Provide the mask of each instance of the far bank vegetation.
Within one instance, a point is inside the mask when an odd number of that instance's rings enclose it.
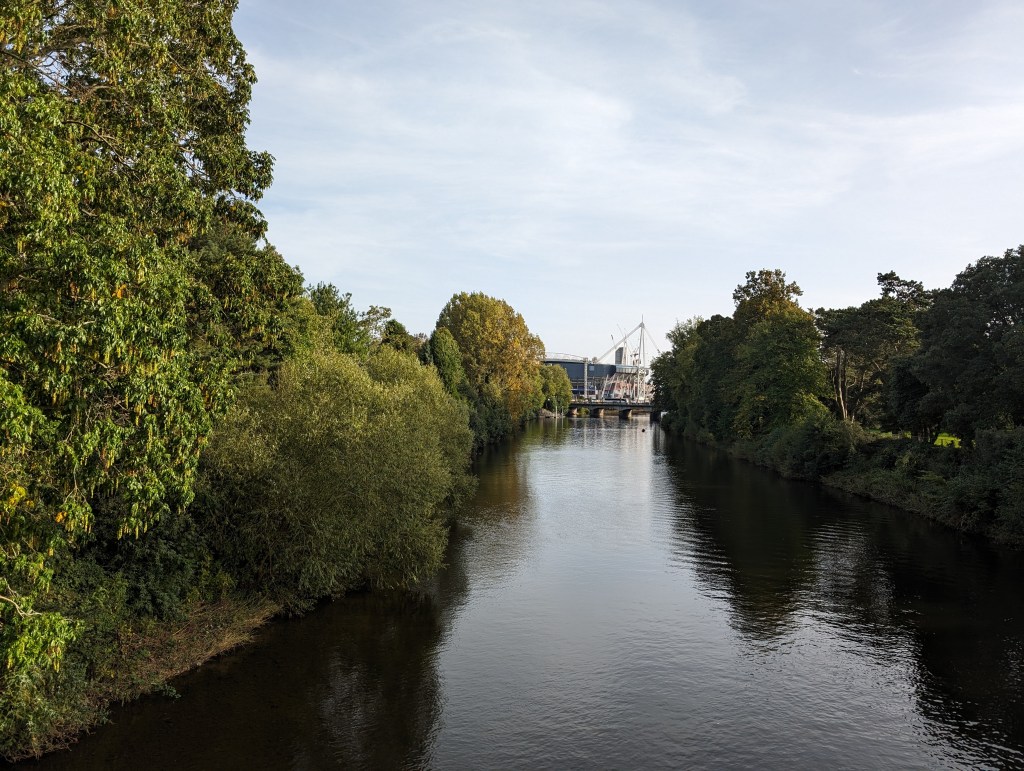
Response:
[[[753,271],[734,293],[734,315],[691,320],[678,325],[669,335],[672,348],[653,363],[659,408],[669,411],[664,424],[669,430],[721,447],[793,477],[816,480],[933,517],[956,527],[1024,546],[1024,246],[969,264],[947,289],[931,290],[891,273],[878,274],[879,296],[851,308],[806,310],[796,302],[802,291],[779,270]]]

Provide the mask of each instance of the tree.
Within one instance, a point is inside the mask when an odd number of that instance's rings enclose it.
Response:
[[[3,442],[0,452],[0,642],[4,649],[0,702],[4,737],[31,730],[47,707],[41,693],[79,625],[44,604],[54,560],[85,540],[100,518],[122,536],[139,534],[191,500],[198,453],[215,415],[227,407],[237,357],[259,333],[260,320],[225,302],[237,287],[276,301],[287,295],[292,280],[269,252],[237,266],[221,258],[206,262],[203,241],[215,225],[238,228],[250,241],[261,236],[265,224],[255,205],[271,178],[271,156],[250,151],[244,143],[253,73],[231,28],[233,2],[208,1],[131,4],[72,0],[9,0],[0,14],[0,378]],[[224,348],[212,344],[223,332],[240,342]]]
[[[467,472],[471,439],[464,406],[446,392],[434,372],[413,358],[383,345],[363,359],[326,348],[286,361],[274,388],[260,381],[250,384],[214,434],[205,459],[196,512],[217,553],[241,585],[272,596],[296,610],[318,599],[366,584],[381,587],[403,586],[421,580],[441,566],[451,510],[471,488]]]
[[[523,317],[506,302],[478,292],[473,294],[462,293],[454,295],[442,311],[436,325],[437,329],[445,328],[450,332],[460,351],[467,382],[479,401],[499,405],[514,423],[520,422],[535,408],[537,380],[544,348],[539,338],[530,332]]]
[[[930,295],[920,283],[901,279],[893,272],[877,275],[882,296],[866,302],[860,306],[833,310],[819,309],[816,313],[817,324],[822,336],[822,350],[829,367],[829,374],[837,413],[840,419],[876,425],[881,421],[885,410],[882,396],[888,371],[896,359],[908,356],[918,347],[918,319],[930,302]]]
[[[819,338],[812,315],[797,308],[789,308],[772,313],[753,326],[737,350],[735,382],[737,388],[738,404],[733,426],[736,435],[748,437],[756,436],[826,412],[819,398],[824,394],[824,369],[819,357]]]
[[[671,413],[670,422],[682,421],[683,426],[690,413],[691,403],[696,375],[694,368],[694,357],[695,351],[701,340],[699,330],[703,322],[698,316],[684,322],[678,323],[667,335],[672,347],[654,359],[651,365],[655,409]]]
[[[693,350],[693,376],[687,388],[689,395],[688,417],[698,429],[708,432],[712,438],[722,441],[732,439],[737,402],[735,383],[735,367],[737,346],[742,338],[739,325],[731,318],[717,314],[697,326],[695,333],[699,338]]]
[[[543,400],[543,407],[560,414],[566,410],[572,400],[572,384],[565,369],[557,365],[543,365],[540,369],[540,389]]]
[[[1007,251],[1000,257],[988,256],[969,266],[957,276],[950,288],[937,292],[932,306],[922,317],[921,347],[912,360],[913,371],[929,392],[922,398],[925,411],[941,414],[942,427],[968,440],[979,429],[1007,429],[1024,424],[1024,263],[1024,245]]]
[[[785,273],[778,269],[771,270],[762,269],[757,271],[747,271],[745,283],[737,287],[732,296],[736,306],[733,318],[743,326],[749,326],[774,313],[779,313],[797,306],[795,298],[803,294],[797,283],[791,282],[787,283]]]
[[[443,384],[449,394],[458,396],[467,382],[466,376],[462,363],[462,356],[457,343],[449,330],[445,327],[437,327],[429,339],[427,346],[430,360],[434,365]]]
[[[351,301],[351,293],[342,294],[332,283],[321,283],[307,288],[307,293],[318,315],[325,319],[331,331],[334,346],[339,352],[365,355],[369,351],[372,344],[382,338],[385,325],[392,313],[389,308],[372,306],[365,312],[357,311]]]
[[[418,345],[418,341],[413,335],[409,334],[405,326],[400,322],[395,319],[390,319],[384,323],[381,338],[381,345],[393,348],[399,351],[409,353],[415,353]]]

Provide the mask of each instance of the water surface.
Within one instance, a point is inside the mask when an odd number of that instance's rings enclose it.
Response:
[[[43,759],[42,768],[719,768],[869,768],[1024,767],[1024,600],[1024,556],[948,531],[924,519],[775,475],[686,442],[672,441],[645,420],[547,420],[481,461],[479,493],[454,534],[445,572],[416,595],[361,595],[325,605],[303,619],[275,623],[261,632],[256,643],[175,681],[181,698],[153,697],[113,713],[113,721],[66,753]]]

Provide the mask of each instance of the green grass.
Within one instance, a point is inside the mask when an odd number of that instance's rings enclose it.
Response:
[[[959,438],[947,433],[940,433],[934,443],[937,446],[952,446],[958,449],[961,445],[961,441]]]

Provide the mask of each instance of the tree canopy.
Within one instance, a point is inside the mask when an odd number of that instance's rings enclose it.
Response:
[[[437,329],[448,329],[461,355],[464,373],[475,398],[497,405],[517,424],[538,406],[538,377],[544,349],[541,340],[530,332],[523,317],[504,301],[477,292],[455,294],[441,312],[436,325]]]
[[[130,4],[76,0],[10,0],[0,14],[0,396],[4,416],[0,452],[0,640],[6,653],[0,716],[31,714],[37,689],[58,664],[78,625],[44,603],[54,561],[100,528],[135,537],[191,501],[199,448],[230,399],[232,373],[253,362],[272,341],[271,316],[298,288],[297,276],[272,249],[256,245],[265,225],[255,205],[271,177],[271,156],[249,150],[244,140],[253,72],[231,27],[234,2],[170,2]]]

